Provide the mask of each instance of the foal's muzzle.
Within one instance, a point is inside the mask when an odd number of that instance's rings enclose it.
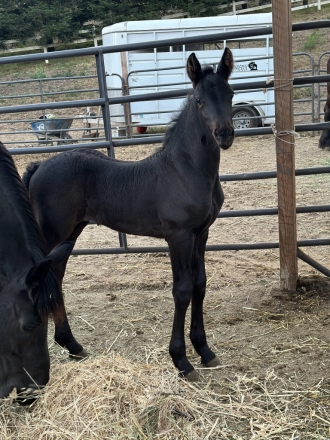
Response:
[[[214,130],[213,135],[217,142],[219,146],[223,149],[228,149],[232,144],[234,140],[234,131],[233,127],[230,127],[226,129],[220,129],[218,128]]]

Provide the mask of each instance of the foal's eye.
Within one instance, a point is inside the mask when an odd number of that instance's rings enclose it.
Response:
[[[200,105],[201,105],[201,100],[199,98],[195,98],[197,104]]]

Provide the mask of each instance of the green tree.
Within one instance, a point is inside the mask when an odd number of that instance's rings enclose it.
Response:
[[[68,42],[79,37],[79,30],[83,29],[83,24],[89,21],[98,23],[97,30],[99,33],[102,27],[123,21],[155,19],[159,19],[170,11],[175,12],[189,12],[192,17],[216,15],[220,13],[219,5],[228,3],[228,0],[173,0],[169,2],[162,0],[56,0],[50,1],[46,0],[6,0],[0,9],[0,42],[9,39],[18,39],[23,41],[36,35],[40,35],[40,44],[49,45],[55,41]]]
[[[78,36],[78,30],[82,28],[82,24],[88,20],[89,15],[86,2],[79,0],[53,0],[51,3],[46,0],[25,0],[27,1],[8,2],[0,11],[0,40],[13,39],[13,38],[23,40],[27,38],[32,38],[37,35],[41,36],[40,44],[50,44],[56,39],[65,42],[69,41]]]
[[[0,8],[0,40],[17,39],[23,40],[29,36],[33,35],[33,28],[30,23],[25,23],[22,17],[20,5],[20,2],[14,3],[9,1],[4,7]]]
[[[137,20],[160,19],[170,11],[175,12],[189,12],[192,17],[218,15],[220,12],[218,5],[229,3],[229,0],[204,0],[200,1],[190,0],[174,0],[169,2],[162,0],[151,0],[147,1],[141,0],[90,0],[88,3],[88,10],[92,19],[100,21],[102,23],[101,27],[119,22]]]
[[[80,0],[53,0],[51,3],[46,0],[30,0],[24,3],[24,8],[22,8],[22,12],[25,22],[32,23],[34,28],[41,37],[41,44],[51,44],[55,39],[63,42],[67,42],[78,36],[77,35],[80,28],[81,29],[83,22],[86,21],[88,15],[84,3]]]

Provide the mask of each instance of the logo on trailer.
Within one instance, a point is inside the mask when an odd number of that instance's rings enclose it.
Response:
[[[257,64],[254,62],[250,62],[248,65],[248,66],[250,69],[251,70],[258,70]]]

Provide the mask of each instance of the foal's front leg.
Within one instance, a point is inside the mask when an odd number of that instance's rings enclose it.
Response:
[[[203,317],[203,302],[205,297],[206,287],[205,258],[205,249],[208,236],[208,230],[196,238],[194,250],[192,267],[193,279],[193,287],[191,313],[190,339],[196,351],[201,357],[201,363],[208,367],[216,366],[220,364],[220,360],[210,348],[207,343]]]
[[[174,319],[173,324],[171,340],[170,341],[169,352],[175,365],[179,370],[181,375],[192,381],[198,380],[198,374],[189,361],[186,356],[186,348],[184,336],[184,329],[186,312],[191,300],[193,285],[191,266],[193,247],[193,237],[181,236],[177,235],[170,240],[167,240],[169,245],[172,268],[173,280],[173,287],[172,291],[175,305]]]

